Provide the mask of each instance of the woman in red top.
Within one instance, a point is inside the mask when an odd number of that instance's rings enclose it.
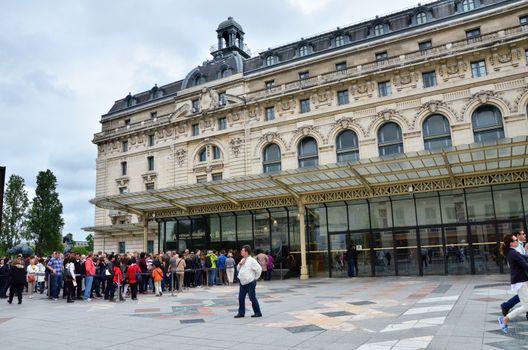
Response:
[[[130,261],[130,265],[127,270],[126,275],[126,280],[127,280],[129,285],[130,285],[132,300],[137,300],[138,284],[138,277],[141,272],[141,270],[137,264],[136,263],[136,259],[135,257],[131,257]]]
[[[115,301],[114,296],[116,288],[118,289],[119,300],[124,302],[124,299],[121,293],[121,287],[123,283],[123,275],[120,267],[120,263],[119,259],[116,259],[114,263],[113,272],[113,287],[110,292],[110,302]]]

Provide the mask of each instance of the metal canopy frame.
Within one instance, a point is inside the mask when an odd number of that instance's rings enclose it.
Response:
[[[528,181],[528,137],[509,138],[487,143],[478,143],[453,147],[439,151],[423,151],[337,164],[322,165],[317,167],[284,171],[273,175],[263,174],[233,178],[204,184],[193,184],[143,192],[137,192],[96,198],[90,201],[98,207],[140,213],[148,219],[266,208],[284,206],[296,206],[301,202],[306,204],[404,194],[411,192],[419,192],[436,191],[496,184]]]

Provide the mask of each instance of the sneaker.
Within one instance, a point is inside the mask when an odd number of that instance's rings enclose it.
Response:
[[[503,316],[507,316],[507,313],[508,315],[510,309],[505,306],[504,305],[504,304],[499,305],[501,306],[501,309]]]
[[[84,299],[84,301],[88,302],[92,301],[92,298],[88,298]]]
[[[504,317],[502,316],[498,318],[498,322],[501,329],[504,333],[508,333],[509,329],[508,325],[504,323]]]

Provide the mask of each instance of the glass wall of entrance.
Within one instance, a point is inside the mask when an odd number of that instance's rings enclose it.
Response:
[[[342,202],[338,202],[307,206],[305,219],[307,257],[310,276],[346,277],[351,276],[434,275],[449,274],[473,274],[505,272],[508,268],[499,254],[500,239],[506,233],[526,227],[526,215],[528,207],[528,183],[483,187],[461,190],[424,193]],[[276,258],[277,266],[292,271],[290,275],[297,276],[300,268],[299,210],[293,206],[244,212],[221,213],[196,217],[181,217],[163,220],[160,225],[163,250],[206,249],[238,249],[244,244],[249,244],[259,250],[271,252]]]

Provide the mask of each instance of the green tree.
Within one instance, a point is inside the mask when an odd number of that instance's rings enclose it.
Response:
[[[88,234],[85,238],[88,244],[88,250],[91,252],[93,252],[94,244],[94,239],[92,234]]]
[[[35,242],[36,253],[40,255],[48,254],[55,250],[59,250],[62,245],[62,238],[61,233],[64,223],[62,217],[63,207],[59,199],[58,193],[56,189],[57,185],[57,180],[54,174],[49,170],[39,172],[37,176],[37,186],[29,215],[28,227]]]
[[[22,238],[28,239],[27,222],[28,211],[29,203],[27,191],[26,192],[24,180],[22,177],[12,174],[7,183],[4,201],[4,206],[2,212],[3,222],[0,234],[0,246],[2,250],[6,250],[20,243]]]

